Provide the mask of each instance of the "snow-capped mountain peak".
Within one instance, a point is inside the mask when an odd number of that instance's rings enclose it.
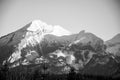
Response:
[[[52,25],[48,25],[44,22],[43,22],[40,20],[36,20],[32,21],[32,22],[30,26],[30,27],[27,28],[28,31],[38,31],[36,30],[44,31],[42,30],[47,31],[52,31],[53,29]]]
[[[48,23],[43,22],[40,20],[34,20],[34,22],[33,20],[30,26],[30,27],[27,28],[28,31],[33,31],[34,32],[39,31],[46,34],[51,34],[56,36],[60,36],[69,35],[72,33],[62,27],[58,25],[53,26],[51,25],[46,24]]]
[[[43,22],[39,20],[36,20],[32,21],[31,25],[27,28],[28,32],[27,30],[26,34],[24,34],[24,38],[19,41],[21,42],[16,45],[16,49],[15,50],[9,58],[8,60],[11,64],[12,63],[20,59],[21,57],[22,52],[21,51],[28,46],[32,46],[32,47],[36,46],[36,45],[41,43],[43,40],[45,35],[49,34],[53,35],[58,36],[70,35],[71,33],[65,29],[58,25],[56,26],[49,25],[44,22]]]

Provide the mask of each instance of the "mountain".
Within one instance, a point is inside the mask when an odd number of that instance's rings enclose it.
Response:
[[[109,49],[112,47],[108,45],[119,43],[119,40],[117,41],[116,39],[120,39],[119,35],[111,40],[105,42],[100,38],[93,34],[89,32],[81,31],[79,33],[73,34],[59,25],[54,26],[46,24],[46,23],[39,20],[34,20],[22,28],[16,31],[4,36],[0,38],[0,62],[1,66],[7,65],[9,69],[20,68],[22,65],[23,67],[27,66],[34,69],[39,66],[40,67],[45,64],[50,67],[48,67],[47,71],[51,73],[58,74],[64,73],[65,74],[70,72],[71,68],[74,68],[76,73],[87,74],[109,76],[116,74],[116,73],[119,68],[117,65],[119,64],[118,61],[119,58],[116,58],[110,54]],[[42,68],[39,69],[42,70]]]
[[[118,34],[111,39],[105,42],[105,43],[107,46],[106,52],[110,54],[115,58],[116,58],[117,62],[120,62],[120,34]]]
[[[31,45],[33,46],[37,44],[38,43],[40,43],[40,39],[41,41],[44,36],[45,35],[50,33],[51,34],[57,36],[67,35],[71,34],[70,32],[64,29],[59,26],[54,26],[48,25],[45,23],[39,20],[35,20],[28,24],[26,26],[19,30],[7,35],[0,38],[0,46],[1,50],[0,48],[0,53],[2,53],[4,49],[4,48],[8,47],[7,48],[12,48],[16,49],[16,53],[18,51],[19,53],[21,49],[26,47],[27,45]],[[5,56],[10,56],[9,54],[13,53],[11,51],[14,49],[10,49],[10,52],[9,49],[4,52],[8,54],[6,55]],[[56,34],[56,33],[59,29],[60,31]],[[4,57],[4,55],[2,55],[3,59]],[[58,30],[57,29],[58,27]]]
[[[120,44],[120,34],[118,34],[111,39],[105,42],[106,45],[109,46],[113,46],[117,44]]]

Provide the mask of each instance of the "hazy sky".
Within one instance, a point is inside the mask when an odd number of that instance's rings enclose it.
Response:
[[[118,33],[120,33],[120,0],[0,0],[0,36],[2,36],[14,31],[24,26],[33,20],[39,19],[49,24],[56,25],[60,25],[65,28],[74,33],[77,33],[82,30],[86,30],[87,32],[91,32],[105,40],[107,40],[111,38]]]

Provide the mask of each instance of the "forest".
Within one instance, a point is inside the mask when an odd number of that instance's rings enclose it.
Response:
[[[120,76],[120,75],[113,77],[111,76],[100,76],[90,75],[78,73],[75,72],[74,68],[71,68],[70,72],[67,74],[52,74],[49,72],[47,72],[47,68],[49,67],[43,66],[42,67],[43,72],[42,70],[41,72],[41,67],[34,68],[30,68],[26,66],[27,67],[23,66],[22,66],[18,68],[9,69],[7,66],[8,65],[5,65],[1,67],[0,70],[0,80],[115,80],[120,78],[119,76]],[[120,73],[120,70],[117,72]]]

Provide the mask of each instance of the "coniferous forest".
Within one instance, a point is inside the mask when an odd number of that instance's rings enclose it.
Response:
[[[41,67],[33,68],[35,69],[23,66],[25,67],[23,68],[22,66],[18,68],[10,69],[7,67],[7,65],[4,66],[3,65],[0,69],[0,80],[115,80],[120,78],[119,76],[120,76],[120,75],[112,76],[100,76],[90,75],[78,73],[77,74],[74,70],[74,68],[71,68],[70,72],[67,74],[51,74],[51,73],[46,71],[47,69],[46,65],[45,67],[44,65],[42,68],[43,71],[41,71]],[[120,70],[116,71],[119,73],[120,73]]]

